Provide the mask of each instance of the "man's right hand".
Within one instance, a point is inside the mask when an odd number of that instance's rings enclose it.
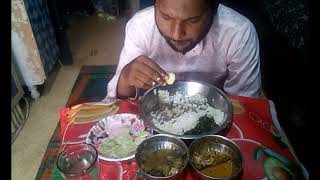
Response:
[[[158,84],[165,84],[165,79],[168,78],[168,74],[156,63],[151,59],[145,56],[139,56],[125,66],[124,66],[122,70],[119,78],[117,90],[118,92],[118,97],[127,97],[134,96],[135,92],[135,88],[140,88],[146,90]]]

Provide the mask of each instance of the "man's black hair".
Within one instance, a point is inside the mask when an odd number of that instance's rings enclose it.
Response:
[[[212,12],[214,15],[217,11],[219,4],[219,0],[206,0],[206,1],[208,5],[207,7],[211,7]],[[158,0],[155,0],[154,3],[157,1]]]

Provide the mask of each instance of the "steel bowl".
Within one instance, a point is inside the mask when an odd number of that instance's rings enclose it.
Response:
[[[201,137],[195,140],[191,143],[189,148],[190,158],[190,163],[192,167],[196,174],[197,175],[202,179],[207,180],[225,180],[234,179],[238,178],[241,174],[243,167],[243,156],[241,152],[239,147],[231,140],[225,137],[217,135],[209,135]],[[232,175],[229,177],[220,178],[216,177],[211,177],[204,174],[197,169],[193,161],[192,162],[192,158],[195,154],[195,152],[198,152],[202,150],[202,149],[206,149],[206,151],[215,151],[224,153],[230,156],[231,157],[232,165]]]
[[[142,97],[139,103],[139,109],[141,118],[147,122],[150,126],[156,133],[165,134],[169,134],[177,137],[184,140],[193,140],[205,135],[211,135],[218,134],[224,132],[229,126],[232,122],[233,110],[232,104],[230,100],[225,93],[216,87],[210,84],[202,82],[194,81],[176,81],[173,85],[163,86],[157,86],[148,90]],[[175,95],[176,91],[180,92],[183,96],[193,96],[197,94],[200,94],[208,100],[208,104],[224,112],[225,116],[224,117],[224,123],[220,126],[216,128],[212,129],[212,131],[206,133],[191,135],[181,135],[169,133],[164,131],[160,129],[155,126],[152,120],[151,112],[157,110],[160,104],[158,96],[153,93],[153,89],[160,90],[168,90],[170,95]]]
[[[171,176],[163,177],[158,177],[148,174],[140,169],[139,172],[145,178],[152,180],[160,180],[158,179],[165,180],[170,180],[179,178],[182,174],[183,171],[186,167],[189,161],[189,155],[188,148],[185,143],[181,140],[173,136],[165,134],[157,134],[145,140],[138,146],[135,157],[136,159],[137,164],[139,168],[141,167],[142,161],[143,158],[146,153],[161,149],[169,149],[177,151],[181,156],[184,160],[183,163],[183,167],[175,174]]]

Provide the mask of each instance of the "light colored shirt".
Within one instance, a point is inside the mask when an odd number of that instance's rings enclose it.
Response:
[[[121,52],[119,63],[115,75],[108,85],[108,93],[107,97],[117,97],[117,84],[122,68],[137,57],[141,55],[144,55],[150,58],[160,65],[166,72],[172,72],[176,74],[176,79],[202,81],[215,85],[229,95],[261,97],[261,78],[260,71],[259,42],[257,34],[253,25],[247,18],[228,7],[220,4],[210,29],[205,38],[198,43],[195,47],[184,55],[172,49],[161,35],[156,25],[154,16],[155,10],[153,6],[140,11],[133,16],[128,22],[126,26],[124,46]]]

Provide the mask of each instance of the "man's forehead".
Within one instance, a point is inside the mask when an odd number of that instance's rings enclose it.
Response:
[[[183,19],[185,18],[194,17],[202,15],[205,9],[205,0],[157,0],[157,5],[160,11],[170,16],[175,18],[179,18]]]

